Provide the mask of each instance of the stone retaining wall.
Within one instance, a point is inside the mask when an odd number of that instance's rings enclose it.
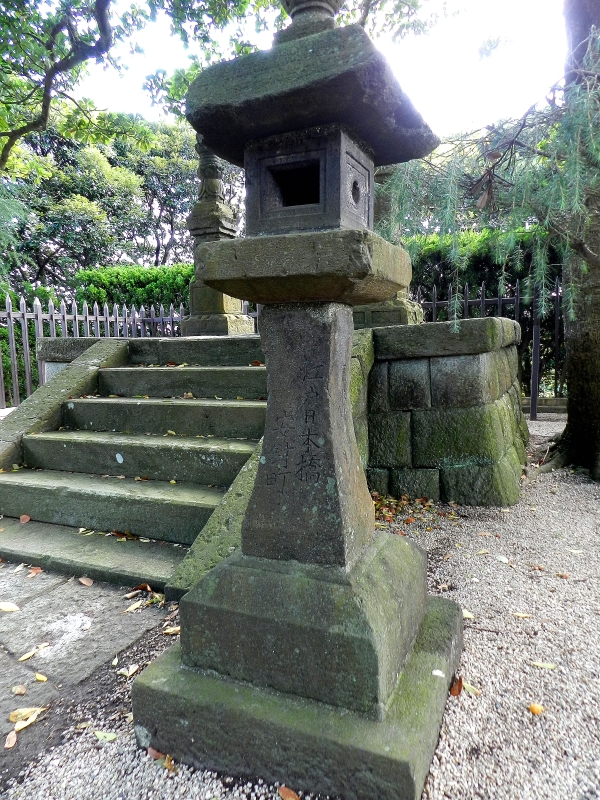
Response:
[[[520,387],[517,378],[517,345],[520,340],[520,326],[511,320],[500,318],[462,320],[457,327],[452,323],[431,323],[419,326],[399,326],[373,329],[375,363],[370,373],[368,393],[369,466],[367,473],[371,489],[382,494],[415,496],[474,505],[507,505],[518,501],[522,466],[526,461],[525,445],[528,439],[527,427],[521,408]]]

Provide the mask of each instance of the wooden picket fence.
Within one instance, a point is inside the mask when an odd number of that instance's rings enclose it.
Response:
[[[7,398],[10,405],[19,406],[23,393],[28,397],[43,381],[43,370],[40,362],[36,363],[32,355],[37,339],[47,337],[95,337],[126,338],[181,335],[180,324],[184,314],[184,306],[180,305],[177,311],[171,303],[167,312],[161,303],[157,312],[153,304],[149,309],[114,305],[111,311],[106,303],[101,309],[95,302],[91,309],[85,301],[80,312],[76,303],[72,302],[69,310],[64,299],[56,309],[51,299],[46,313],[37,297],[34,301],[33,310],[28,310],[25,299],[21,297],[18,309],[14,309],[11,298],[6,296],[5,310],[0,310],[0,335],[7,340],[10,365],[6,379],[2,357],[0,360],[0,408],[6,408]]]

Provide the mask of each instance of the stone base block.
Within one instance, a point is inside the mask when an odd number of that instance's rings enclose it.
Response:
[[[180,602],[182,661],[190,668],[209,669],[229,677],[383,718],[399,675],[420,627],[426,604],[426,557],[422,550],[402,537],[379,533],[356,567],[347,573],[342,569],[234,555],[210,570]]]
[[[371,492],[376,492],[383,497],[389,494],[389,470],[384,468],[368,468],[366,472],[368,485]]]
[[[435,469],[391,469],[390,491],[392,496],[398,498],[405,494],[412,498],[419,498],[426,497],[431,500],[436,501],[440,500],[440,479],[439,470]]]
[[[135,681],[132,692],[135,731],[139,745],[171,754],[178,761],[236,776],[283,782],[295,790],[340,797],[346,800],[418,800],[436,747],[450,681],[459,663],[462,633],[462,613],[456,603],[430,596],[417,640],[401,675],[384,722],[338,708],[182,667],[180,646],[174,646],[153,663]]]
[[[225,336],[230,335],[252,334],[255,333],[255,323],[253,318],[247,315],[241,314],[206,314],[197,316],[189,316],[183,319],[181,324],[182,336],[219,335]]]
[[[518,502],[520,494],[521,465],[515,449],[510,447],[505,456],[496,463],[483,464],[474,459],[469,463],[440,469],[440,480],[443,499],[461,504],[487,506],[503,506],[512,505]]]

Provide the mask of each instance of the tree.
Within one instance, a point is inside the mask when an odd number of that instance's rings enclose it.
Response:
[[[551,254],[552,248],[562,262],[567,312],[565,321],[568,398],[568,424],[557,446],[550,467],[571,463],[588,468],[595,479],[600,479],[600,39],[593,23],[600,20],[600,0],[567,0],[565,11],[571,45],[566,80],[551,88],[545,106],[531,108],[521,119],[497,123],[483,130],[448,141],[427,161],[404,165],[396,171],[392,180],[392,201],[385,229],[390,238],[417,231],[438,231],[451,237],[450,257],[456,283],[464,262],[459,242],[460,231],[487,228],[504,233],[496,257],[501,282],[511,270],[509,257],[518,229],[537,226],[542,230],[532,254],[532,277],[541,288],[540,313],[549,310],[548,297],[553,282]],[[462,298],[455,292],[456,303]]]

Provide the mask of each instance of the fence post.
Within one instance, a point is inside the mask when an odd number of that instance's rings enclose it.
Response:
[[[64,299],[60,302],[60,326],[63,339],[68,337],[67,320],[67,314],[66,305]]]
[[[36,340],[44,338],[43,319],[43,315],[41,303],[38,297],[35,297],[34,302],[34,319]],[[38,373],[40,386],[45,383],[45,371],[44,362],[37,360],[38,368]]]
[[[532,359],[530,409],[530,420],[534,422],[537,418],[537,410],[539,390],[539,371],[540,349],[540,321],[538,312],[539,288],[536,286],[534,290],[533,305],[533,348]]]
[[[73,338],[79,338],[79,321],[78,310],[77,305],[75,300],[73,300],[72,303],[73,328]]]
[[[52,299],[50,299],[48,305],[49,322],[50,332],[50,338],[56,338],[56,327],[55,312],[54,305]]]
[[[482,318],[486,316],[486,309],[485,286],[485,281],[482,281],[481,286],[481,294],[480,301],[481,299],[480,308],[480,315]]]
[[[20,320],[23,344],[23,349],[27,396],[29,396],[33,393],[33,389],[31,369],[31,363],[28,334],[27,313],[26,302],[22,295],[20,298],[20,308],[21,320]]]
[[[20,397],[18,381],[18,370],[16,344],[14,330],[14,324],[12,306],[12,302],[10,297],[7,293],[6,298],[7,326],[9,343],[9,349],[11,360],[12,389],[13,405],[18,406],[20,403]]]
[[[434,283],[432,294],[432,322],[437,322],[437,291],[436,286]]]
[[[82,312],[83,313],[84,335],[86,338],[90,336],[90,331],[89,308],[87,302],[88,301],[84,301]]]
[[[113,317],[114,321],[113,326],[113,330],[114,338],[120,338],[119,325],[119,307],[116,303],[113,306]]]
[[[100,329],[99,314],[99,310],[97,302],[95,300],[93,307],[93,316],[94,336],[98,339],[100,336]]]

